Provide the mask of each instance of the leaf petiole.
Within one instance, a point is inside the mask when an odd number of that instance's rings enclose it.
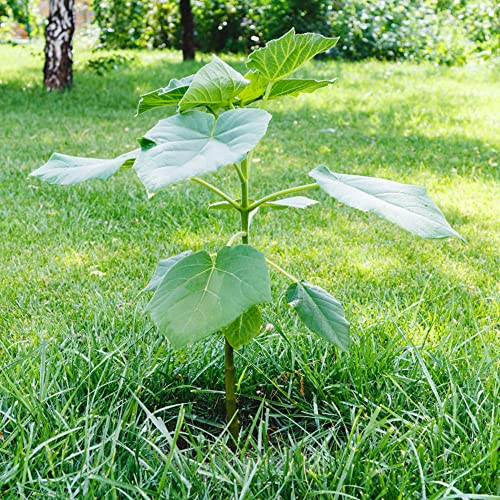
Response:
[[[262,198],[252,203],[248,208],[249,211],[251,211],[265,203],[273,200],[279,197],[293,193],[305,190],[319,188],[319,186],[316,182],[311,184],[308,184],[287,189],[276,192]]]
[[[242,208],[240,204],[239,204],[233,199],[228,195],[216,187],[200,178],[196,177],[192,177],[191,180],[203,186],[212,191],[218,195],[225,200],[237,210],[241,212]]]
[[[227,246],[233,246],[237,239],[242,238],[242,237],[246,236],[246,232],[242,231],[239,231],[231,236],[226,245]]]
[[[300,280],[280,267],[279,265],[267,258],[266,257],[266,262],[272,267],[294,282],[298,283]]]

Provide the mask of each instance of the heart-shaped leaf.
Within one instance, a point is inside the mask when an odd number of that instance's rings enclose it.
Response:
[[[292,96],[296,97],[302,93],[311,93],[320,88],[325,87],[334,83],[336,79],[328,80],[300,79],[283,79],[274,83],[268,97],[270,99],[274,99],[287,96]],[[251,83],[238,95],[236,103],[243,105],[251,103],[263,98],[268,83],[268,80],[255,71],[250,71],[245,76]]]
[[[178,262],[186,257],[193,252],[189,250],[179,254],[163,260],[160,260],[154,274],[149,282],[143,291],[156,291],[156,290],[169,270]]]
[[[219,58],[214,56],[212,61],[200,69],[195,75],[191,84],[179,104],[179,110],[182,112],[195,107],[206,106],[215,109],[227,106],[242,89],[246,87],[249,83],[243,76]]]
[[[138,104],[137,115],[138,115],[155,108],[177,105],[184,96],[188,89],[195,75],[190,75],[179,80],[177,79],[172,79],[166,87],[155,90],[142,95]]]
[[[424,238],[441,238],[454,236],[464,240],[457,232],[453,230],[438,207],[428,196],[425,188],[413,185],[403,184],[388,180],[362,176],[333,173],[326,166],[319,166],[310,173],[324,191],[341,202],[349,206],[367,212],[372,212],[398,225],[409,232]]]
[[[264,255],[253,247],[246,245],[238,245],[233,247],[225,247],[217,253],[214,261],[206,251],[196,252],[180,260],[167,272],[147,308],[160,331],[168,338],[172,345],[176,348],[201,339],[229,325],[252,306],[261,303],[271,301],[271,295],[268,270]]]
[[[119,156],[113,159],[102,159],[78,157],[66,155],[58,153],[53,153],[48,162],[36,170],[30,173],[29,176],[36,177],[51,184],[70,185],[78,184],[87,180],[94,179],[106,180],[110,177],[122,166],[129,167],[139,153],[138,149]]]
[[[141,181],[149,191],[157,191],[163,187],[189,178],[213,172],[222,167],[242,160],[249,151],[255,147],[266,131],[271,115],[260,109],[234,109],[221,114],[217,119],[211,114],[198,111],[192,111],[176,115],[161,121],[144,136],[150,146],[153,142],[157,145],[143,150],[137,159],[134,167]]]
[[[293,27],[292,29],[280,38],[267,43],[265,47],[256,50],[249,55],[247,63],[248,68],[257,70],[261,75],[269,81],[276,81],[284,78],[291,74],[316,55],[333,47],[337,42],[339,38],[329,38],[318,34],[308,33],[296,35]]]
[[[249,342],[260,333],[262,321],[262,314],[260,308],[257,306],[252,306],[229,325],[222,330],[222,332],[230,344],[234,349],[238,349]]]
[[[333,343],[342,350],[348,351],[350,342],[349,331],[349,325],[345,317],[343,309],[340,303],[324,290],[320,287],[311,285],[306,282],[298,282],[290,285],[286,293],[286,300],[296,311],[301,319],[307,327],[325,339]]]

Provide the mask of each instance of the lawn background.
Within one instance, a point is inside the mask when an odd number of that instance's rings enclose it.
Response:
[[[498,474],[499,421],[499,308],[500,190],[498,181],[500,92],[495,62],[456,68],[376,62],[350,63],[314,62],[301,71],[302,76],[339,79],[335,87],[270,104],[273,116],[268,135],[256,151],[252,187],[256,196],[295,183],[308,182],[307,172],[322,163],[339,172],[378,176],[424,186],[468,244],[455,240],[428,241],[416,238],[380,219],[344,207],[320,193],[311,193],[322,203],[306,210],[259,214],[252,229],[252,243],[292,273],[330,291],[343,304],[352,327],[352,353],[342,354],[303,328],[283,302],[286,280],[273,274],[273,291],[278,304],[265,309],[266,322],[275,326],[237,354],[244,450],[234,458],[225,447],[222,341],[219,336],[173,353],[142,312],[148,298],[139,295],[159,259],[187,249],[219,249],[238,228],[234,215],[207,210],[213,195],[188,182],[167,189],[149,200],[131,171],[122,171],[106,185],[97,181],[64,189],[26,178],[55,151],[82,156],[111,157],[136,147],[136,140],[164,114],[160,110],[133,118],[138,95],[193,72],[201,63],[184,64],[174,52],[134,52],[135,61],[100,78],[84,67],[91,54],[77,48],[75,86],[69,94],[46,94],[41,85],[42,52],[35,46],[0,46],[0,332],[0,487],[5,498],[31,497],[234,498],[496,498],[500,493]],[[232,171],[216,174],[230,192],[237,193]],[[241,58],[226,59],[242,70]]]

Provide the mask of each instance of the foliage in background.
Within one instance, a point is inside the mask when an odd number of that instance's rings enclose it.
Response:
[[[452,2],[435,0],[300,0],[248,0],[223,2],[218,0],[192,1],[195,24],[197,49],[206,52],[248,52],[261,45],[262,41],[278,37],[293,27],[299,32],[314,31],[329,36],[340,36],[341,44],[331,52],[332,56],[349,60],[358,60],[371,57],[390,60],[415,59],[450,64],[463,63],[473,54],[479,52],[486,57],[499,48],[500,25],[498,19],[499,9],[493,0]],[[156,1],[152,0],[112,0],[108,3],[94,2],[97,23],[101,30],[101,45],[110,48],[157,47],[180,48],[180,21],[177,0]]]
[[[6,18],[12,18],[19,22],[26,23],[26,13],[25,2],[18,0],[2,0],[0,3],[0,21]]]
[[[122,67],[127,66],[136,61],[136,57],[132,55],[113,53],[108,55],[90,57],[85,63],[84,68],[89,69],[99,76],[103,76],[113,70],[116,70]]]

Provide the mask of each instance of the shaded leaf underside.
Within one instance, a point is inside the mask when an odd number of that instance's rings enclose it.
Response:
[[[343,309],[339,302],[321,287],[311,285],[306,282],[292,283],[287,290],[286,295],[286,299],[290,306],[294,308],[301,319],[308,328],[325,339],[331,342],[344,351],[348,351],[350,342],[349,331],[349,325],[345,317]]]

